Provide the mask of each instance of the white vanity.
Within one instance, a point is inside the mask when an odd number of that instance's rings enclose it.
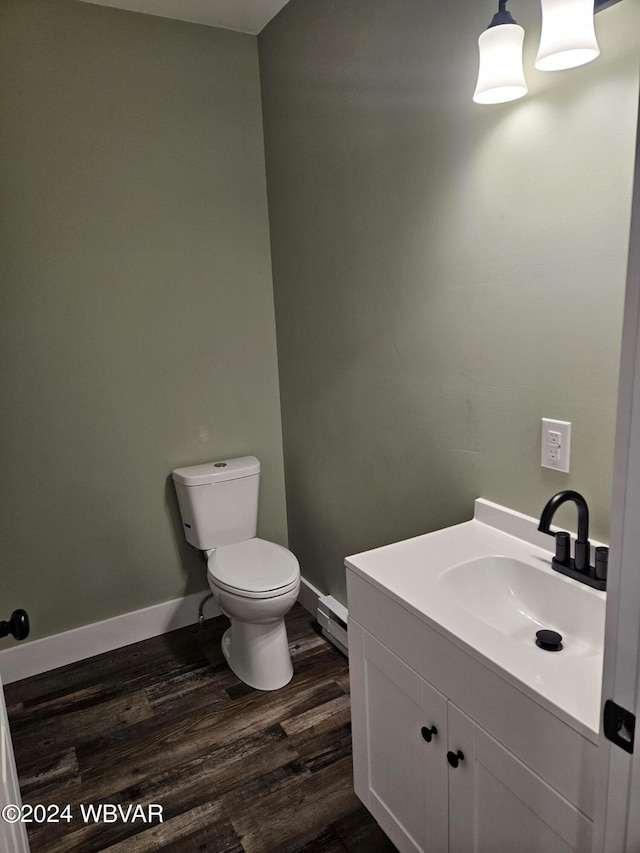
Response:
[[[536,531],[538,521],[478,499],[473,521],[347,558],[347,577],[355,791],[399,850],[432,853],[558,853],[590,851],[594,805],[606,595],[550,570],[552,539]],[[562,651],[546,651],[536,646],[536,630],[549,628],[563,634]]]

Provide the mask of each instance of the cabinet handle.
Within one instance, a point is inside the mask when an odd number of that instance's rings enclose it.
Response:
[[[464,754],[459,750],[456,752],[451,751],[447,752],[447,760],[450,766],[454,768],[458,767],[459,762],[464,760]]]
[[[432,726],[429,728],[424,725],[421,729],[421,733],[424,740],[429,743],[432,741],[432,736],[438,734],[436,726]]]

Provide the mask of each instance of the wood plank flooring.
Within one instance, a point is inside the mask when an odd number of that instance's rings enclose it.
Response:
[[[318,633],[313,618],[298,604],[286,618],[295,676],[284,689],[266,694],[244,686],[228,668],[220,650],[220,639],[229,622],[223,617],[206,621],[202,629],[189,627],[4,687],[24,804],[70,805],[71,820],[29,826],[31,853],[145,853],[149,851],[255,853],[393,853],[395,849],[353,793],[348,668],[346,659]],[[152,814],[150,822],[107,812],[97,821],[83,819],[82,805],[143,806],[147,818],[150,803],[162,807],[162,823]]]

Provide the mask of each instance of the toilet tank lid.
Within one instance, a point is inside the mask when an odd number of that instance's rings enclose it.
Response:
[[[239,458],[224,460],[175,469],[172,474],[174,481],[187,486],[198,486],[256,475],[260,473],[260,461],[253,455]]]

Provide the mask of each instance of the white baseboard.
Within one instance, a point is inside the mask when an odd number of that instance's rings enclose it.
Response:
[[[0,651],[0,672],[2,683],[6,684],[39,674],[181,628],[197,622],[200,603],[208,592],[202,591],[187,596],[84,626],[44,638],[20,643]],[[322,593],[302,577],[298,602],[315,617],[317,612],[318,601]],[[222,614],[215,600],[210,599],[205,606],[204,615],[208,619]]]
[[[208,592],[202,591],[184,597],[125,614],[30,642],[24,642],[0,651],[0,673],[4,684],[10,683],[175,630],[198,622],[199,604]],[[212,599],[207,602],[204,611],[205,618],[211,618],[222,614],[216,602]]]

